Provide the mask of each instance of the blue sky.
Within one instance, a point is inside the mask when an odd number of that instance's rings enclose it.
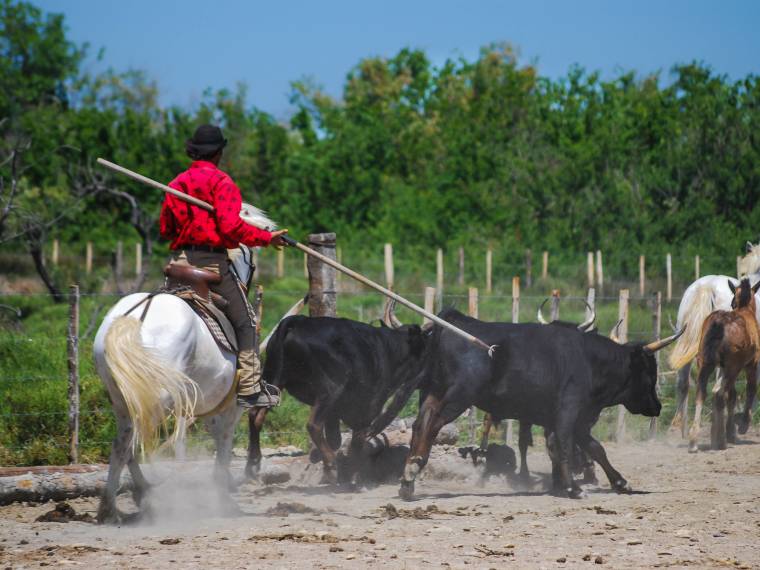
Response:
[[[88,63],[93,70],[108,65],[119,71],[132,67],[146,70],[158,83],[163,104],[197,105],[205,88],[231,88],[241,81],[249,86],[249,102],[283,119],[289,115],[289,83],[310,76],[330,94],[339,96],[347,72],[364,56],[392,56],[403,47],[422,48],[438,65],[451,57],[475,58],[481,46],[506,40],[519,48],[522,61],[537,63],[540,74],[555,78],[563,75],[576,63],[609,77],[624,69],[646,74],[659,70],[666,73],[673,64],[700,60],[735,79],[760,71],[760,1],[647,0],[626,1],[579,0],[575,1],[419,0],[348,1],[314,0],[261,1],[133,0],[122,2],[84,0],[31,0],[44,10],[65,13],[71,39],[92,44],[91,54],[105,48],[104,64]]]

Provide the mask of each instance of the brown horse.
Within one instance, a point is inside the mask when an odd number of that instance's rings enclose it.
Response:
[[[712,391],[714,398],[711,428],[711,449],[726,449],[727,442],[736,443],[736,423],[741,434],[746,433],[750,423],[751,413],[757,389],[757,368],[760,357],[760,329],[755,315],[756,308],[754,295],[760,287],[760,281],[752,287],[745,277],[736,288],[729,280],[728,284],[734,296],[731,305],[732,311],[715,310],[706,318],[702,326],[697,363],[700,368],[697,385],[696,409],[690,432],[689,452],[696,452],[702,406],[706,397],[708,379],[715,369],[720,368]],[[746,370],[747,392],[744,412],[733,417],[736,403],[736,379],[742,370]],[[728,416],[726,417],[726,403],[728,407]]]

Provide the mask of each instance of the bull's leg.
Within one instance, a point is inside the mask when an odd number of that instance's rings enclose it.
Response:
[[[260,443],[260,437],[262,428],[269,409],[270,408],[253,408],[248,411],[249,423],[249,438],[248,455],[245,470],[245,476],[251,479],[257,478],[260,470],[262,458]]]
[[[409,454],[407,458],[401,481],[401,485],[399,493],[400,497],[409,501],[413,496],[415,479],[427,462],[435,438],[442,427],[463,413],[468,406],[459,404],[455,406],[450,405],[446,407],[445,414],[441,411],[445,408],[442,401],[437,395],[428,394],[424,400],[413,426],[413,431]],[[463,398],[458,396],[451,399],[460,403]]]
[[[116,497],[120,484],[121,473],[124,467],[132,456],[132,439],[134,431],[133,424],[129,417],[116,412],[117,433],[113,442],[109,462],[109,470],[106,485],[102,495],[98,511],[97,519],[99,523],[121,523],[126,516],[116,508]]]
[[[707,392],[707,386],[708,380],[715,368],[714,364],[705,363],[700,370],[697,382],[697,390],[694,417],[689,433],[689,452],[694,453],[698,451],[698,446],[697,442],[701,425],[701,414]],[[719,384],[721,376],[719,372],[717,381]]]
[[[583,478],[582,482],[586,484],[596,485],[598,482],[595,471],[595,465],[593,459],[582,449],[579,455],[583,462]]]
[[[757,366],[751,364],[745,368],[746,376],[746,391],[744,411],[736,415],[735,418],[739,434],[745,434],[748,430],[751,420],[752,412],[757,392]]]
[[[482,438],[481,439],[480,448],[484,450],[487,449],[489,440],[490,432],[492,428],[493,424],[493,419],[490,413],[486,413],[484,417]]]
[[[362,430],[352,430],[351,440],[348,451],[348,455],[346,463],[347,468],[345,473],[340,473],[339,481],[342,483],[353,484],[356,477],[360,469],[362,461],[366,458],[365,447],[368,433],[368,429]]]
[[[676,412],[672,421],[671,426],[675,428],[681,427],[681,434],[684,439],[687,435],[688,417],[688,396],[689,390],[691,362],[678,370],[677,375],[677,391]]]
[[[328,443],[332,449],[337,451],[341,447],[342,441],[340,429],[340,418],[336,415],[332,415],[325,420],[325,436]]]
[[[602,467],[609,481],[612,488],[619,493],[630,493],[631,489],[628,483],[624,478],[611,464],[601,443],[592,437],[590,433],[587,432],[582,434],[578,434],[578,443],[583,450],[595,461]]]
[[[321,400],[317,399],[312,407],[309,419],[307,425],[307,430],[314,444],[322,456],[323,466],[323,475],[322,482],[331,484],[337,482],[336,461],[336,453],[328,443],[325,433],[325,425],[329,412],[329,403]]]
[[[521,421],[519,427],[518,445],[520,456],[520,470],[519,475],[523,482],[530,482],[530,474],[527,462],[527,454],[528,448],[532,443],[532,424]]]
[[[559,477],[561,483],[562,491],[570,498],[580,498],[584,495],[582,489],[574,482],[571,465],[574,449],[574,432],[573,428],[576,422],[577,415],[571,412],[574,406],[570,403],[568,403],[565,410],[561,411],[557,420],[555,433],[557,440],[557,449]]]

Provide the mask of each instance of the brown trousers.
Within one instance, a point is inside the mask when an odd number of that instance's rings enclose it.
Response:
[[[186,250],[177,250],[172,253],[171,263],[185,263],[215,272],[222,276],[222,282],[209,288],[214,292],[228,301],[228,307],[223,311],[232,324],[236,334],[239,352],[238,357],[239,380],[238,389],[238,395],[249,395],[261,391],[261,365],[255,349],[256,337],[256,325],[255,314],[247,299],[242,286],[238,281],[231,269],[231,263],[225,253],[221,253]]]

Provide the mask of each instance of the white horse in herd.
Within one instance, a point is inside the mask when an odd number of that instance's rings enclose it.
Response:
[[[722,275],[708,275],[698,279],[686,289],[679,306],[676,328],[680,330],[686,329],[676,344],[669,360],[671,367],[678,371],[676,413],[672,423],[672,427],[681,427],[683,437],[686,437],[688,420],[687,416],[688,394],[690,383],[690,373],[692,362],[698,353],[702,324],[709,314],[716,310],[731,310],[732,293],[727,286],[727,280],[738,287],[739,279]],[[738,270],[741,276],[747,276],[753,284],[760,280],[760,244],[754,245],[747,242],[747,254],[739,261]],[[745,433],[749,423],[749,413],[745,413],[738,417],[739,433]],[[760,291],[755,295],[758,306],[757,317],[760,321]],[[722,374],[719,368],[717,374]]]
[[[185,419],[203,418],[216,444],[214,478],[219,488],[221,501],[231,508],[236,507],[229,494],[232,484],[229,468],[231,459],[234,428],[242,413],[234,397],[234,379],[236,372],[236,354],[220,349],[204,322],[184,300],[169,294],[160,294],[150,297],[149,293],[141,292],[122,297],[106,315],[95,337],[93,351],[96,369],[108,392],[116,420],[116,436],[112,445],[107,482],[98,511],[99,522],[119,522],[128,517],[116,508],[116,496],[124,466],[128,466],[132,479],[134,501],[140,506],[149,488],[134,452],[138,446],[150,450],[156,442],[161,431],[168,431],[171,417],[175,419],[170,441],[184,437]],[[254,271],[252,251],[242,244],[238,249],[228,251],[232,269],[243,284],[248,285]],[[248,224],[270,229],[277,226],[256,208],[244,203],[240,217]]]

